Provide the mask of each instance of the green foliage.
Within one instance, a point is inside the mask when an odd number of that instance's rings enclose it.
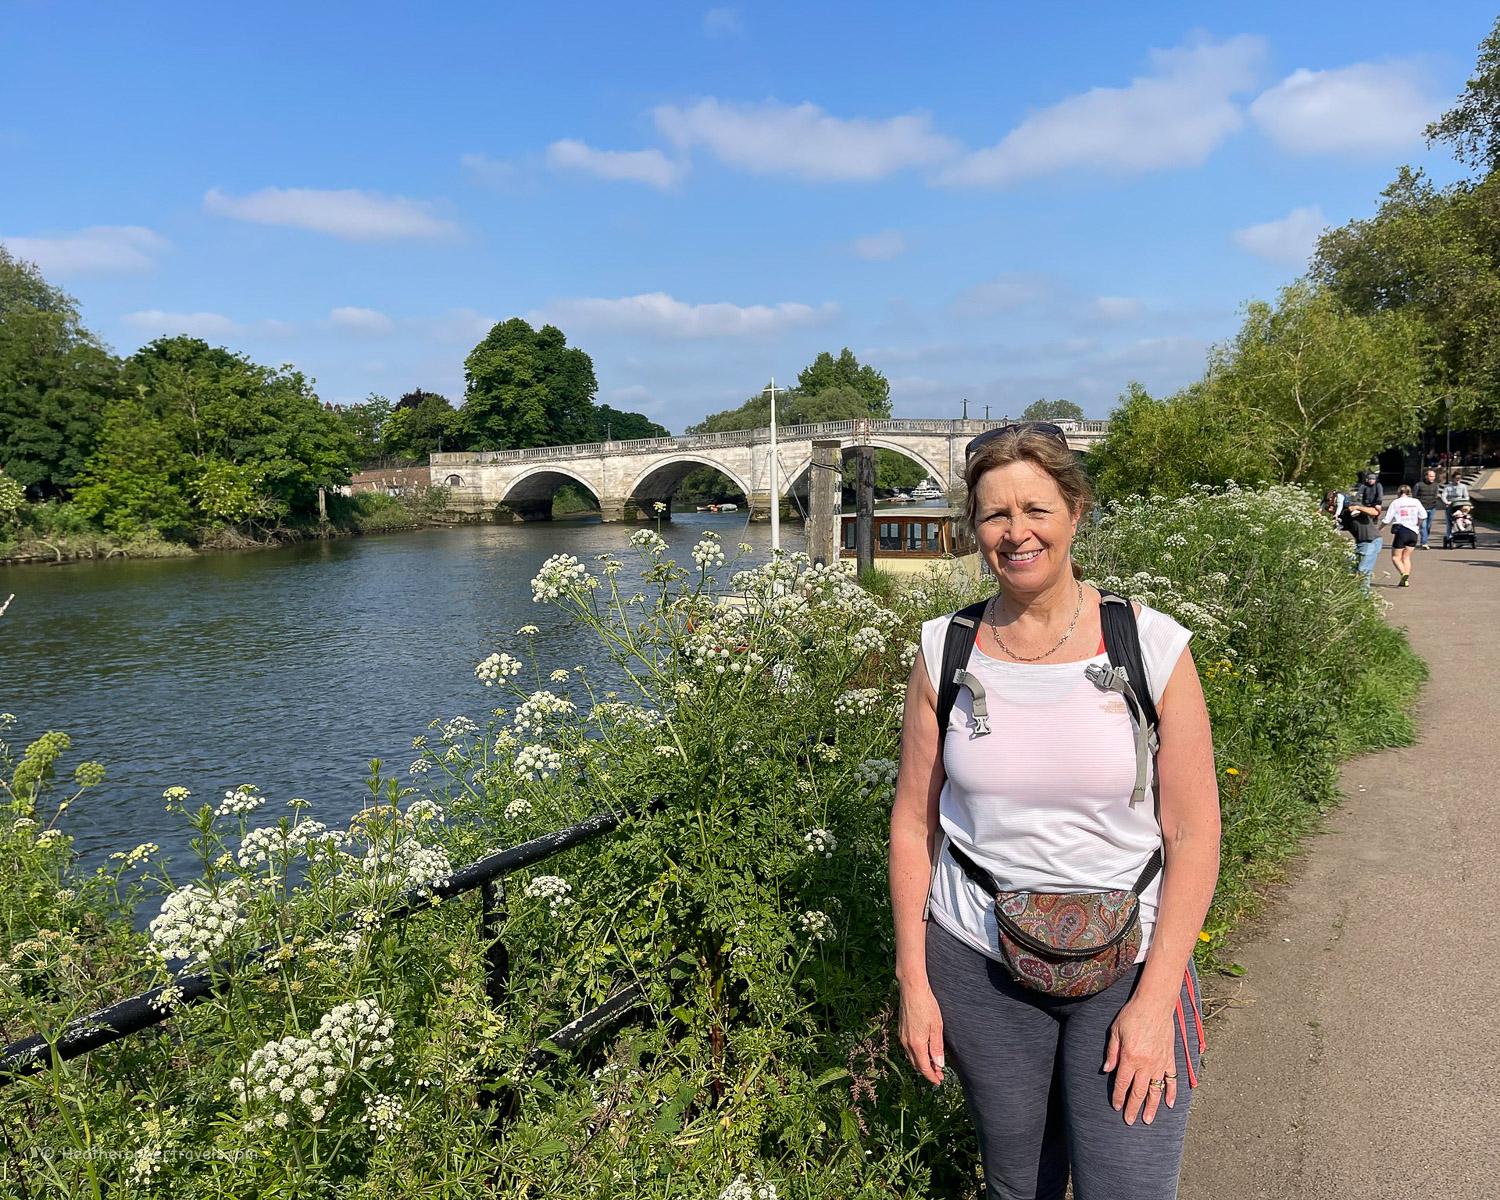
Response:
[[[890,385],[885,376],[872,366],[860,364],[849,348],[845,347],[836,360],[828,351],[820,352],[812,363],[799,372],[797,390],[811,397],[834,388],[849,389],[862,398],[865,410],[861,415],[887,419],[891,414]],[[837,417],[819,418],[819,420],[844,419]]]
[[[1431,392],[1423,417],[1428,428],[1442,428],[1449,416],[1446,403],[1452,401],[1452,420],[1459,426],[1489,423],[1500,417],[1500,230],[1500,176],[1438,190],[1419,172],[1403,168],[1373,217],[1329,231],[1320,242],[1312,272],[1343,303],[1359,313],[1398,313],[1420,324],[1425,345],[1424,361]]]
[[[116,392],[119,364],[94,336],[82,327],[74,300],[47,283],[32,264],[16,259],[0,245],[0,466],[16,481],[53,497],[74,486],[99,434],[101,406]]]
[[[353,464],[356,469],[363,469],[376,463],[384,456],[383,437],[385,426],[393,411],[390,401],[383,395],[372,393],[362,403],[346,405],[337,411],[337,416],[353,443]]]
[[[542,565],[532,592],[568,613],[576,636],[598,638],[627,687],[600,694],[588,669],[536,661],[527,626],[474,671],[500,703],[489,722],[437,721],[417,740],[407,787],[373,769],[367,806],[342,829],[326,830],[296,801],[277,812],[247,786],[193,812],[178,788],[166,795],[194,830],[196,863],[167,871],[143,845],[92,877],[70,866],[67,839],[38,819],[39,803],[67,774],[62,743],[31,755],[27,799],[0,808],[0,1025],[52,1030],[99,999],[168,980],[166,966],[128,919],[143,886],[180,904],[198,886],[219,912],[173,922],[185,950],[201,947],[220,964],[264,941],[280,947],[263,967],[238,969],[214,997],[173,1013],[169,1036],[136,1035],[12,1089],[0,1122],[11,1147],[109,1145],[127,1158],[52,1155],[46,1185],[56,1195],[138,1193],[208,1200],[265,1195],[537,1195],[638,1200],[720,1196],[735,1177],[761,1178],[784,1197],[952,1197],[972,1190],[975,1144],[957,1091],[919,1086],[896,1047],[885,853],[904,682],[921,620],[957,608],[978,593],[933,575],[879,600],[836,569],[814,569],[798,556],[740,575],[711,535],[679,566],[654,532],[637,531],[632,555],[587,565],[561,554]],[[1401,719],[1421,669],[1349,572],[1347,548],[1302,492],[1279,486],[1105,506],[1077,548],[1089,575],[1167,611],[1191,627],[1213,723],[1225,824],[1225,865],[1203,962],[1332,801],[1351,723],[1408,736]],[[377,915],[403,886],[428,882],[499,845],[513,845],[603,808],[625,814],[619,830],[509,877],[503,929],[512,975],[498,1005],[484,995],[485,950],[471,900],[424,906],[399,924]],[[337,1006],[361,1001],[390,1019],[389,1042],[308,1096],[263,1085],[256,1063],[275,1042],[310,1035]],[[627,1020],[534,1074],[520,1066],[542,1038],[628,981],[642,985],[645,1001]],[[516,1119],[501,1132],[483,1096],[496,1083],[516,1089]],[[360,917],[328,933],[321,922],[348,907]],[[0,777],[20,775],[0,742]],[[78,788],[97,785],[93,770],[73,771]],[[210,1145],[213,1157],[173,1153]]]
[[[1174,497],[1194,483],[1221,484],[1230,479],[1301,483],[1316,489],[1344,483],[1383,449],[1411,438],[1418,431],[1424,402],[1423,363],[1417,323],[1398,313],[1351,313],[1327,290],[1299,282],[1282,290],[1275,306],[1257,300],[1247,305],[1244,323],[1235,338],[1213,351],[1205,379],[1167,400],[1155,400],[1135,385],[1111,419],[1110,434],[1091,458],[1101,492],[1112,497],[1146,490]]]
[[[403,461],[423,460],[445,448],[450,451],[457,449],[463,440],[462,427],[459,413],[444,396],[418,390],[402,396],[381,428],[381,450],[384,455]]]
[[[1426,132],[1429,145],[1439,141],[1448,143],[1459,161],[1488,173],[1500,168],[1500,19],[1480,44],[1476,72],[1467,82],[1464,91],[1453,108],[1429,125]]]
[[[600,404],[595,407],[595,440],[629,440],[670,436],[669,429],[648,419],[643,414],[619,410],[607,405]]]
[[[149,527],[181,535],[193,524],[225,522],[270,525],[288,513],[306,514],[316,510],[317,489],[347,483],[356,443],[337,415],[322,408],[302,373],[289,368],[271,369],[192,337],[160,338],[132,356],[124,365],[122,395],[107,408],[100,441],[83,474],[76,502],[112,532],[127,534]]]
[[[6,474],[0,473],[0,528],[19,524],[26,505],[25,488],[17,481]]]
[[[1050,400],[1042,398],[1031,403],[1021,414],[1021,420],[1051,422],[1065,419],[1080,420],[1084,419],[1084,413],[1080,406],[1063,398]]]
[[[549,324],[536,331],[521,317],[496,324],[465,360],[466,392],[461,414],[462,432],[470,449],[503,449],[587,442],[596,438],[593,398],[598,389],[591,359],[583,350],[567,347],[564,333]]]

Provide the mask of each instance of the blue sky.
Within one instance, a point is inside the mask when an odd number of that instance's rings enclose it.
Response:
[[[1014,412],[1040,395],[1069,398],[1102,417],[1131,379],[1165,392],[1199,375],[1207,346],[1235,330],[1238,307],[1297,276],[1318,228],[1369,214],[1400,163],[1420,164],[1442,182],[1458,174],[1445,152],[1425,150],[1420,129],[1460,91],[1496,9],[1475,3],[1073,4],[569,4],[72,4],[0,0],[0,238],[80,299],[87,324],[123,353],[162,333],[193,332],[269,363],[292,362],[316,378],[321,397],[340,402],[423,387],[462,400],[462,359],[495,318],[551,319],[594,357],[602,401],[646,412],[675,430],[846,344],[890,377],[897,416]]]

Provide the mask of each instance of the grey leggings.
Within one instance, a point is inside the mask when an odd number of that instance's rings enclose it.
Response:
[[[1063,1200],[1071,1169],[1075,1200],[1172,1200],[1176,1196],[1192,1089],[1200,1061],[1195,979],[1181,990],[1183,1022],[1175,1039],[1178,1082],[1175,1108],[1160,1105],[1152,1123],[1128,1125],[1109,1101],[1113,1078],[1102,1073],[1108,1031],[1136,985],[1140,967],[1095,996],[1072,1000],[1047,996],[1015,983],[1001,964],[966,946],[931,920],[926,935],[928,978],[942,1014],[947,1063],[956,1069],[978,1137],[988,1200]]]

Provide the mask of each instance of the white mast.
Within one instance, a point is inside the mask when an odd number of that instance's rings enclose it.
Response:
[[[770,397],[770,500],[771,546],[774,555],[780,549],[779,526],[779,471],[776,430],[776,386],[772,376],[768,390]]]

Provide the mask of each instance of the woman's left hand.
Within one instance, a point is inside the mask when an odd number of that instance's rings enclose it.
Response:
[[[1137,996],[1125,1005],[1110,1028],[1103,1071],[1115,1073],[1111,1102],[1116,1110],[1124,1110],[1125,1123],[1133,1125],[1138,1114],[1147,1125],[1153,1122],[1162,1098],[1170,1109],[1175,1105],[1177,1086],[1174,1046],[1173,1008],[1147,1003]],[[1149,1087],[1151,1080],[1164,1080],[1165,1087]]]

